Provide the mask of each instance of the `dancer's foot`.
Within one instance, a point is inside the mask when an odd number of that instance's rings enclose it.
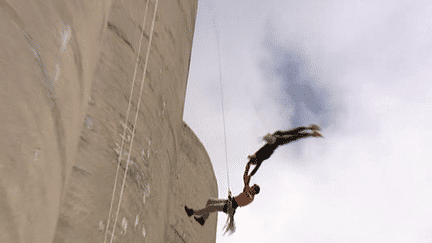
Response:
[[[320,131],[321,129],[318,125],[314,124],[312,124],[309,126],[309,130],[310,129],[314,131]]]
[[[194,214],[194,210],[189,208],[186,206],[185,205],[185,210],[186,212],[189,217],[193,215]]]
[[[194,217],[195,219],[199,224],[203,226],[205,222],[205,221],[201,216],[200,218]]]
[[[312,135],[314,137],[322,137],[324,136],[320,133],[316,131],[314,131]]]

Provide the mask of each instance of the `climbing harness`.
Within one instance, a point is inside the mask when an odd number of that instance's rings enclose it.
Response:
[[[236,209],[233,208],[233,198],[230,189],[228,193],[227,212],[228,216],[223,229],[225,229],[224,235],[228,232],[230,232],[229,236],[230,235],[235,232],[234,214],[235,214]]]

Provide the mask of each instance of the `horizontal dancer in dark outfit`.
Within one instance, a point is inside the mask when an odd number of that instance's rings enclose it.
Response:
[[[298,127],[294,129],[286,131],[277,131],[272,134],[268,134],[262,138],[267,142],[263,147],[262,147],[253,155],[249,155],[248,157],[250,160],[246,166],[255,165],[255,169],[251,172],[250,176],[252,176],[256,173],[262,162],[270,157],[278,146],[284,145],[302,138],[309,137],[324,137],[318,132],[320,129],[320,127],[314,124],[313,124],[308,127]],[[312,130],[312,133],[304,132],[306,130]]]

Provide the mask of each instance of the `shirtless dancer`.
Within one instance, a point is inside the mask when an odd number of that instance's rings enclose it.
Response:
[[[229,195],[229,199],[210,199],[208,200],[205,208],[198,210],[194,210],[185,206],[185,210],[189,217],[193,215],[202,215],[199,218],[195,217],[193,218],[202,225],[204,225],[205,221],[209,216],[211,212],[223,211],[229,215],[230,225],[227,229],[227,232],[229,229],[232,233],[235,229],[234,222],[234,216],[236,208],[245,206],[249,204],[254,200],[254,196],[260,192],[260,188],[256,183],[250,188],[249,184],[251,176],[249,174],[250,165],[248,164],[244,173],[243,180],[244,178],[244,185],[243,192],[237,196],[232,199]]]
[[[272,134],[268,134],[262,138],[267,142],[267,143],[253,155],[249,155],[248,158],[250,159],[247,165],[247,169],[251,164],[256,166],[252,172],[251,172],[250,176],[254,175],[260,166],[263,161],[267,159],[273,154],[274,150],[280,146],[302,138],[309,137],[324,137],[317,131],[320,131],[320,127],[314,124],[313,124],[308,127],[298,127],[294,129],[286,131],[277,131]],[[302,132],[306,130],[312,130],[312,133]]]

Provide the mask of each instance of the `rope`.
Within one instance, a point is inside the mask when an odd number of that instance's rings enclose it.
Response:
[[[131,89],[129,102],[125,121],[125,130],[124,130],[122,142],[120,151],[118,159],[118,164],[115,179],[112,196],[109,213],[107,221],[107,226],[104,239],[104,243],[105,243],[107,238],[110,221],[112,210],[115,193],[116,185],[117,184],[120,165],[121,158],[122,154],[127,127],[129,112],[130,110],[133,91],[137,70],[139,58],[139,56],[141,48],[144,29],[147,13],[149,1],[147,1],[145,12],[142,25],[142,30],[138,52],[134,73],[132,86]]]
[[[223,91],[222,80],[221,75],[222,77],[221,66],[220,48],[219,41],[219,34],[216,25],[216,17],[214,12],[215,35],[216,34],[217,47],[219,66],[219,79],[221,91],[222,115],[223,117],[224,137],[225,151],[227,177],[228,189],[230,191],[229,169],[228,164],[227,151],[226,132],[225,119],[224,104],[223,100],[224,101]]]
[[[114,241],[113,240],[115,229],[116,224],[121,204],[122,197],[124,189],[126,177],[132,148],[134,137],[136,126],[138,115],[142,94],[142,89],[143,91],[145,77],[148,61],[148,60],[151,44],[153,33],[155,17],[157,12],[158,0],[156,0],[155,8],[152,23],[147,52],[144,69],[143,76],[141,84],[139,100],[138,101],[135,119],[130,146],[127,161],[126,167],[123,180],[122,187],[120,194],[120,197],[115,219],[114,226],[110,242]],[[144,25],[143,28],[144,30]]]

